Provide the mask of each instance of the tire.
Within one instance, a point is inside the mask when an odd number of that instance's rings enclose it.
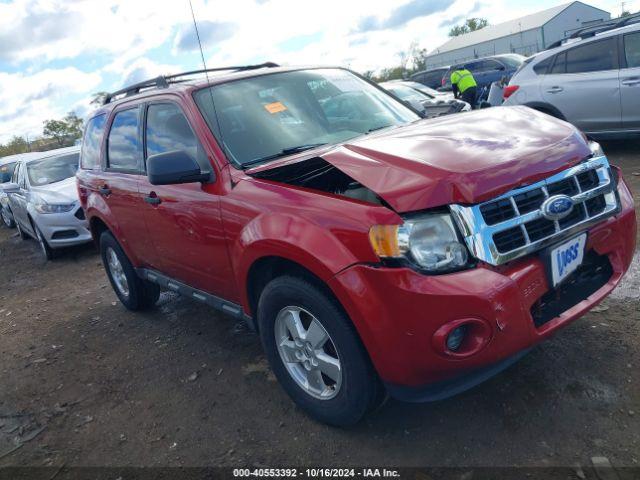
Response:
[[[36,239],[38,242],[45,261],[52,261],[55,257],[55,252],[50,246],[42,233],[38,227],[34,224],[32,224],[34,229],[36,233]]]
[[[122,248],[110,232],[104,231],[100,238],[100,249],[102,261],[111,285],[122,304],[128,309],[134,311],[140,311],[149,309],[153,307],[159,298],[160,294],[160,290],[158,286],[138,277],[131,263]]]
[[[25,240],[29,239],[29,235],[25,232],[23,230],[19,223],[19,222],[16,221],[16,227],[18,231],[19,236],[21,240]]]
[[[383,388],[370,362],[369,358],[351,321],[331,297],[320,288],[298,277],[284,276],[272,280],[264,289],[259,300],[257,313],[260,335],[270,366],[284,389],[296,404],[316,420],[335,426],[351,426],[361,420],[366,413],[376,408],[384,400]],[[298,324],[295,315],[306,331],[298,331],[298,345],[295,341],[291,322]],[[313,340],[323,338],[327,337],[322,343]],[[336,360],[339,366],[336,370]]]
[[[0,215],[2,219],[4,225],[8,228],[14,228],[16,225],[9,207],[8,206],[4,208],[0,208]]]

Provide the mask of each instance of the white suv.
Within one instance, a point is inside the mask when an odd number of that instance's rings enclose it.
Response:
[[[586,32],[587,38],[569,39],[561,46],[542,52],[528,60],[512,78],[504,92],[505,100],[504,105],[525,105],[570,122],[589,135],[595,137],[614,137],[640,133],[640,24],[630,20],[631,25],[621,27],[614,25],[604,31]]]

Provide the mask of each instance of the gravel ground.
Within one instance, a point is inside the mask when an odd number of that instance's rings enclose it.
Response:
[[[57,260],[44,264],[34,241],[20,241],[15,232],[2,228],[0,238],[0,466],[242,466],[325,465],[480,466],[590,466],[592,456],[606,456],[615,467],[637,466],[640,459],[640,300],[640,262],[638,258],[622,286],[598,310],[577,321],[503,373],[469,392],[439,403],[415,405],[390,400],[384,408],[353,429],[339,430],[313,422],[294,406],[275,381],[264,360],[258,338],[235,321],[193,301],[164,293],[156,311],[143,314],[128,313],[116,300],[97,255],[91,246],[67,250]],[[640,192],[640,141],[603,145],[615,163],[621,166],[638,199]]]

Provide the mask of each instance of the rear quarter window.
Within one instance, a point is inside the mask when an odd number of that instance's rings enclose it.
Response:
[[[100,166],[100,160],[101,146],[104,133],[106,118],[106,114],[101,114],[89,120],[86,127],[82,146],[80,164],[82,169],[98,169]]]

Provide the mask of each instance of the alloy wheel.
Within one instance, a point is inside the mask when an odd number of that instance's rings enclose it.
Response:
[[[110,274],[119,293],[125,297],[129,297],[129,286],[127,278],[121,263],[115,251],[110,246],[106,252],[106,257]]]
[[[340,390],[342,383],[342,371],[340,359],[334,343],[329,334],[317,318],[307,311],[299,307],[293,306],[287,306],[280,311],[276,317],[274,330],[276,343],[279,354],[288,372],[301,389],[312,397],[323,400],[334,398]]]

